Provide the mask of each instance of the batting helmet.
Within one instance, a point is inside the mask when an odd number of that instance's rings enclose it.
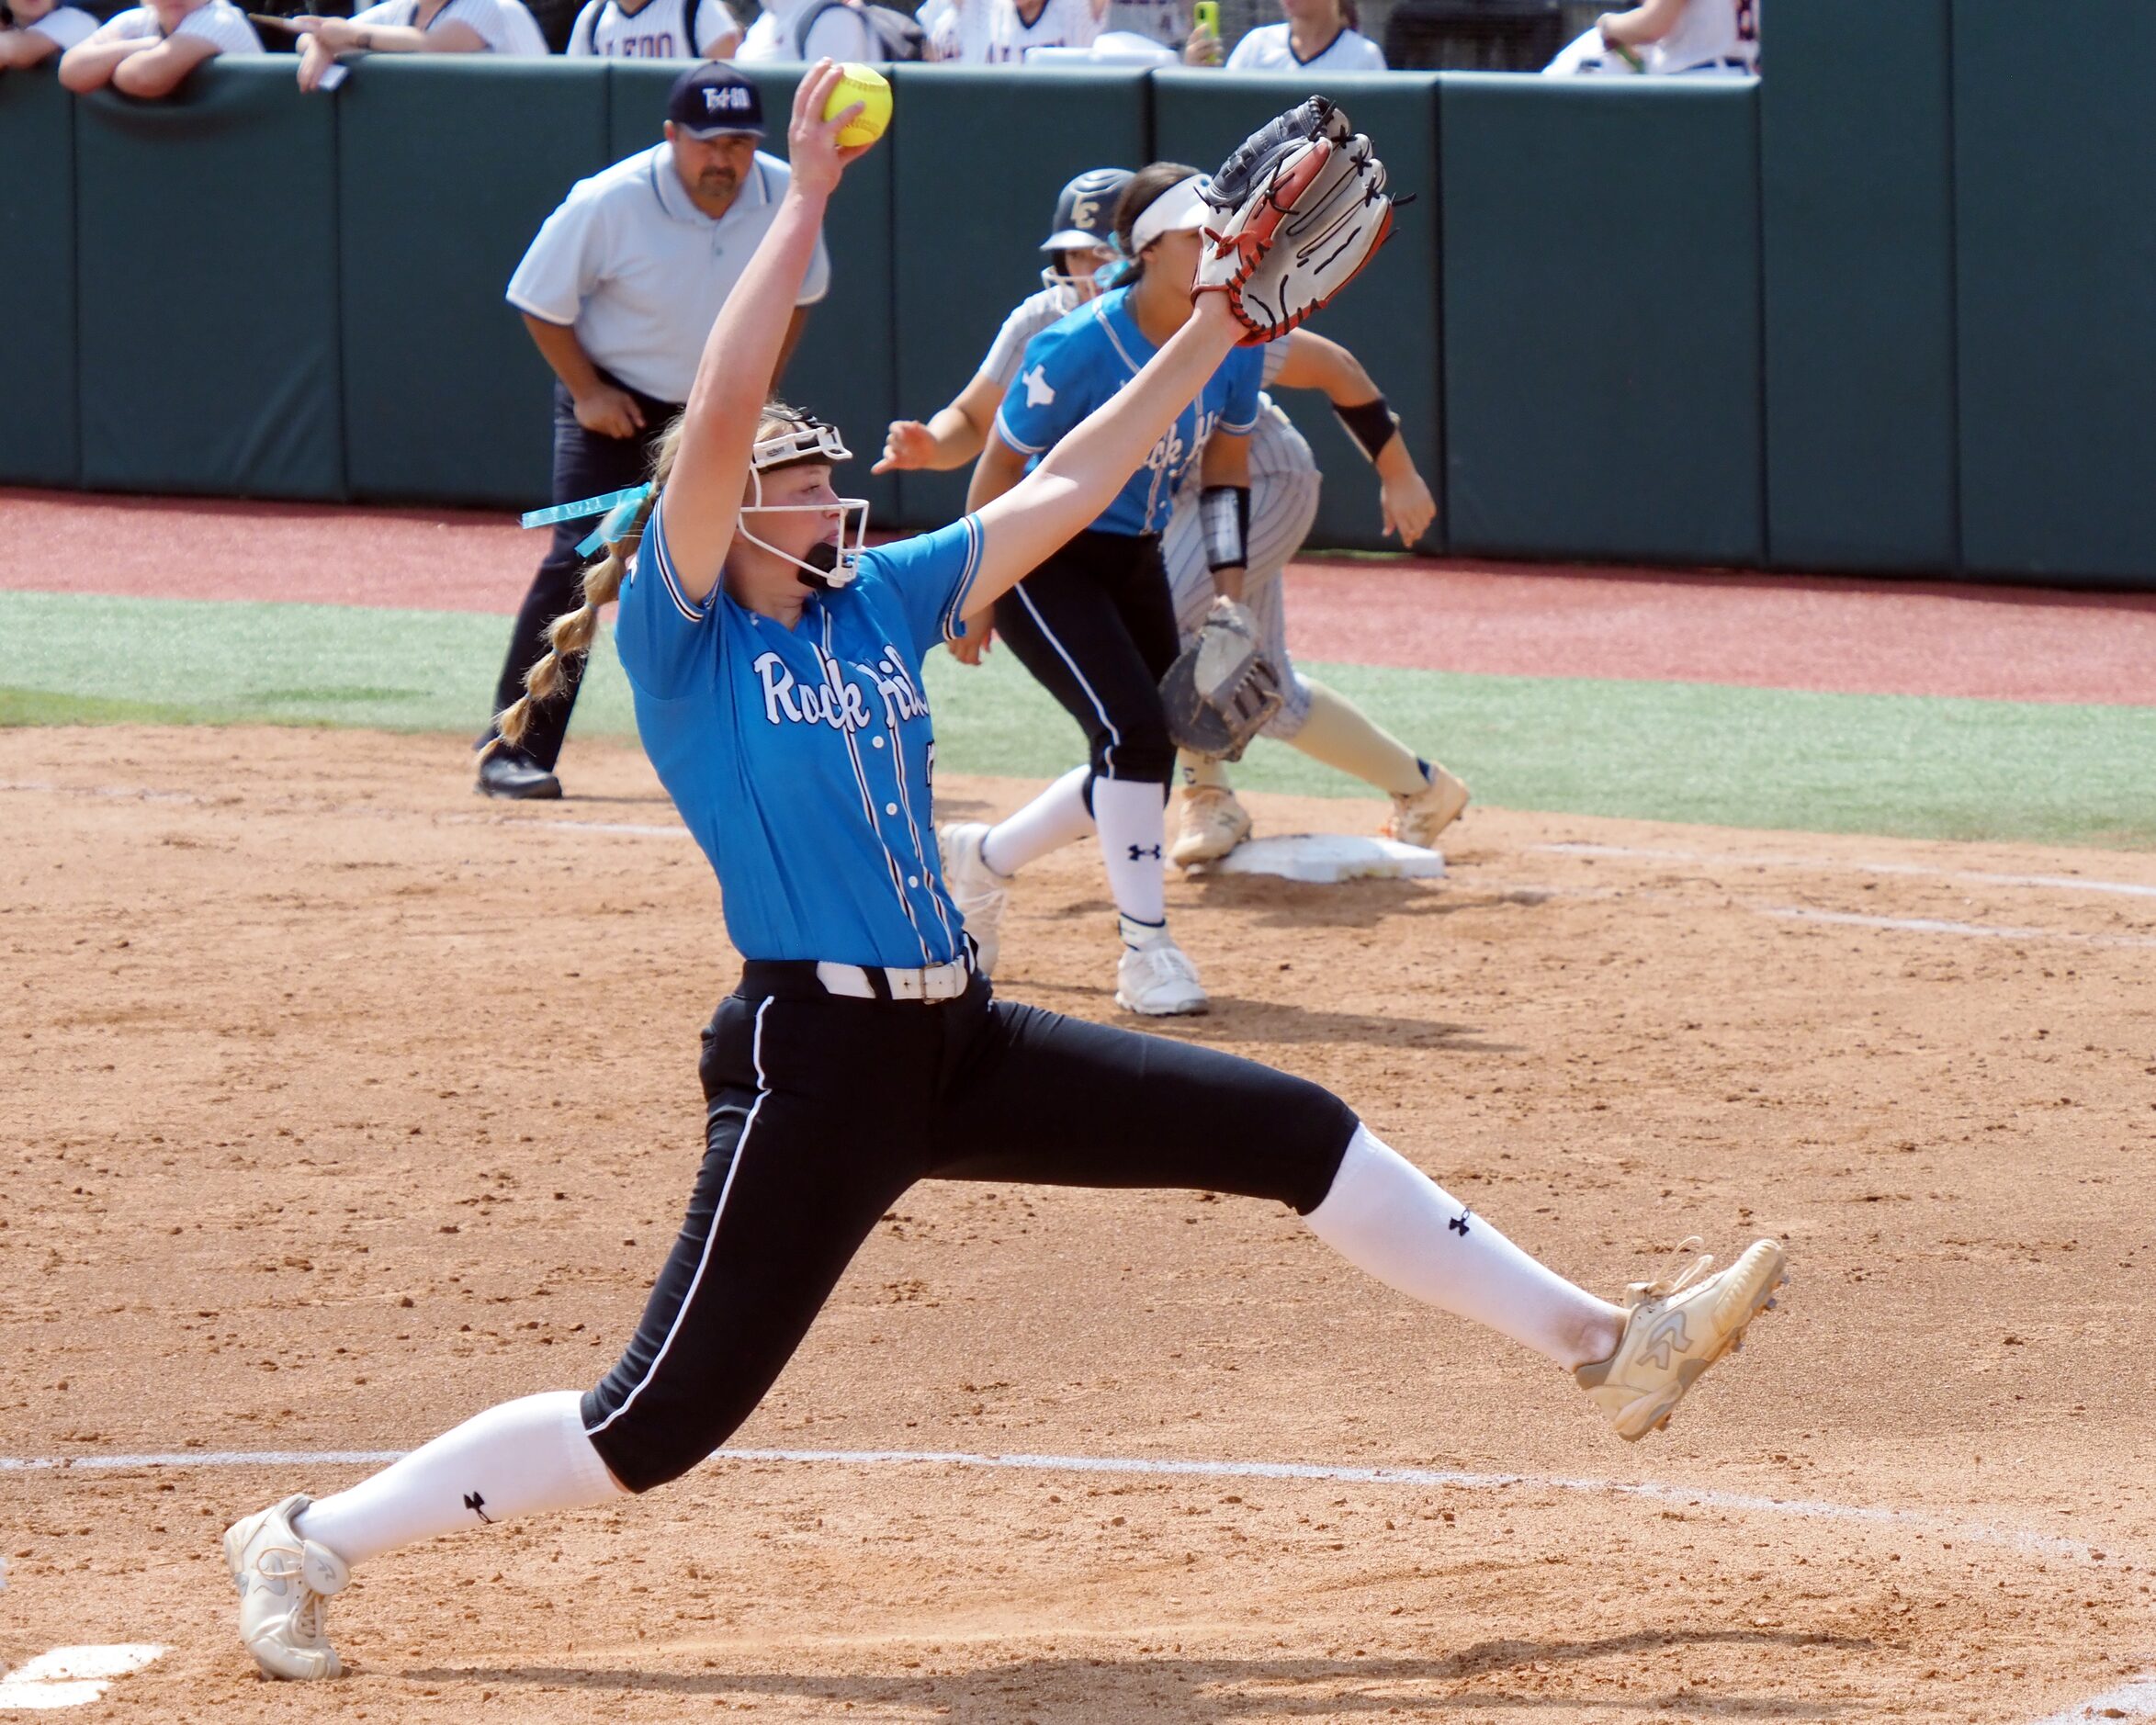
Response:
[[[1085,171],[1065,186],[1057,197],[1053,231],[1038,249],[1055,255],[1041,276],[1044,288],[1065,289],[1067,300],[1077,300],[1092,288],[1091,279],[1076,277],[1067,270],[1062,254],[1071,250],[1114,249],[1114,215],[1120,197],[1134,175],[1125,169],[1107,167]]]

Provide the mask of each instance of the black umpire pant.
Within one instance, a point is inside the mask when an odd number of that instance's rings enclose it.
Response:
[[[1167,785],[1172,783],[1176,753],[1158,688],[1180,651],[1180,632],[1157,537],[1088,530],[1075,536],[997,602],[993,614],[996,628],[1025,668],[1071,715],[1087,735],[1091,770],[1096,777]]]
[[[602,370],[602,379],[631,395],[645,418],[644,430],[630,438],[615,438],[587,430],[577,421],[570,391],[557,380],[553,399],[552,502],[559,504],[640,484],[649,478],[657,440],[681,407],[641,394]],[[596,517],[558,523],[518,614],[495,695],[495,715],[523,695],[525,675],[548,650],[546,631],[552,620],[581,605],[581,575],[588,560],[576,547],[599,524]],[[548,772],[557,767],[585,665],[581,658],[565,663],[565,684],[552,700],[536,706],[521,747]],[[491,725],[480,743],[492,739]]]
[[[1276,1199],[1305,1214],[1326,1197],[1359,1122],[1354,1111],[1317,1084],[1207,1048],[1109,1028],[996,999],[978,975],[962,998],[939,1004],[868,1000],[826,995],[809,964],[751,963],[705,1032],[700,1075],[707,1101],[706,1148],[685,1219],[628,1349],[582,1404],[583,1426],[614,1476],[639,1493],[680,1476],[709,1455],[744,1421],[785,1367],[863,1240],[898,1197],[922,1178],[1110,1188],[1180,1188]]]

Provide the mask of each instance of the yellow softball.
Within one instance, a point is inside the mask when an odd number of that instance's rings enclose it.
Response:
[[[858,102],[863,109],[838,135],[837,143],[850,149],[873,142],[884,133],[894,108],[891,88],[887,81],[870,65],[847,62],[839,68],[841,75],[824,109],[823,118],[829,121]]]

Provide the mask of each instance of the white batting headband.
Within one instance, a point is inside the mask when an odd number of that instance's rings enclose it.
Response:
[[[1211,212],[1200,191],[1207,182],[1205,175],[1192,175],[1168,187],[1149,204],[1134,220],[1130,241],[1130,255],[1136,257],[1163,234],[1172,231],[1195,231],[1202,228]]]
[[[844,587],[854,580],[864,547],[869,501],[860,498],[838,498],[834,503],[768,505],[762,502],[762,472],[810,461],[832,464],[852,458],[836,427],[809,418],[790,423],[786,430],[751,445],[750,479],[754,501],[739,511],[740,515],[802,513],[841,516],[841,537],[836,546],[826,543],[811,547],[808,559],[794,557],[751,533],[744,520],[737,525],[741,539],[796,567],[804,584],[826,592]]]

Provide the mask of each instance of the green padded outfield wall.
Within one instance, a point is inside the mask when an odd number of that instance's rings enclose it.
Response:
[[[1765,274],[1768,558],[1778,568],[1946,574],[1958,565],[1949,0],[1805,0],[1775,10],[1770,70],[1759,86]]]
[[[0,483],[74,486],[80,474],[75,370],[74,175],[72,102],[49,68],[0,74],[0,162],[9,165],[0,177],[0,328],[9,333],[0,343],[6,357],[0,390]]]
[[[1449,537],[1454,550],[1502,555],[1753,566],[1764,556],[1759,242],[1755,88],[1750,80],[1565,80],[1455,73],[1442,87],[1444,362]]]
[[[101,91],[75,106],[78,378],[84,484],[105,490],[288,498],[338,498],[344,490],[339,411],[334,111],[329,102],[301,96],[286,58],[217,62],[192,73],[172,98],[147,104]]]
[[[1056,194],[1070,178],[1091,166],[1140,166],[1148,157],[1147,92],[1143,70],[1041,70],[1019,74],[976,68],[901,66],[895,71],[895,118],[889,139],[895,172],[896,406],[905,417],[925,420],[969,382],[1010,309],[1038,288],[1045,257],[1035,249],[1050,230]],[[897,518],[916,527],[942,524],[962,514],[969,465],[949,475],[903,475]],[[869,436],[848,423],[848,436]],[[882,424],[872,446],[880,453]]]
[[[892,152],[888,140],[849,169],[827,215],[825,239],[832,262],[832,290],[809,314],[799,346],[781,385],[787,398],[839,425],[857,457],[836,479],[842,494],[868,498],[875,525],[893,524],[897,486],[892,476],[873,476],[867,471],[881,453],[885,427],[895,414],[893,325]],[[616,159],[661,141],[667,94],[683,64],[625,61],[611,61],[610,158]],[[764,151],[785,159],[787,125],[799,73],[792,66],[743,66],[762,93],[767,134]]]
[[[2028,12],[1998,0],[1954,0],[1954,36],[1962,548],[1968,572],[2013,580],[2054,578],[2139,587],[2156,585],[2156,480],[2149,456],[2156,414],[2156,104],[2150,104],[2147,71],[2156,61],[2156,8],[2143,0],[2058,0],[2032,29]]]
[[[1237,74],[1181,68],[1153,77],[1155,137],[1158,155],[1211,170],[1254,129],[1315,90],[1340,103],[1357,127],[1377,141],[1395,194],[1417,198],[1396,216],[1395,232],[1371,266],[1308,327],[1347,345],[1363,363],[1400,418],[1409,449],[1441,503],[1439,517],[1419,547],[1428,552],[1444,549],[1443,457],[1440,407],[1439,79],[1433,73],[1349,74],[1312,81],[1306,74]],[[1399,548],[1382,536],[1376,482],[1368,462],[1315,391],[1279,391],[1274,397],[1308,439],[1326,481],[1309,543],[1315,547]]]
[[[607,75],[598,64],[470,55],[374,56],[359,63],[333,99],[340,122],[339,185],[347,462],[352,494],[361,499],[535,507],[548,501],[550,479],[551,375],[502,291],[531,239],[573,183],[607,163]]]

